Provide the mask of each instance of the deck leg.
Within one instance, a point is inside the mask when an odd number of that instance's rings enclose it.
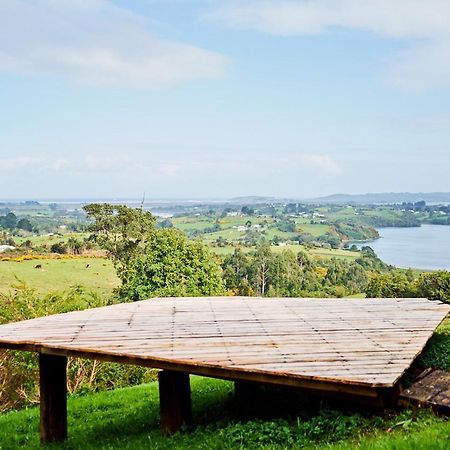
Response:
[[[42,443],[61,442],[67,439],[67,380],[66,376],[67,362],[67,358],[63,356],[48,355],[40,353],[39,356],[40,380],[40,434]]]
[[[159,384],[160,404],[160,424],[162,432],[167,434],[171,434],[180,430],[183,425],[188,425],[191,421],[192,416],[191,407],[190,385],[189,374],[180,372],[164,370],[158,373]]]

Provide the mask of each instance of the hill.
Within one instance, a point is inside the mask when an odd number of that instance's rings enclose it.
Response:
[[[428,203],[435,203],[450,204],[450,192],[422,193],[413,193],[405,192],[403,193],[377,193],[355,194],[335,194],[328,196],[311,199],[307,201],[308,203],[327,204],[395,204],[404,202],[413,203],[420,201],[425,201]]]

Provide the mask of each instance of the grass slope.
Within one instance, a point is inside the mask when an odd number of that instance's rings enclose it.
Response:
[[[237,408],[232,396],[233,383],[192,376],[192,390],[195,426],[171,437],[163,437],[158,430],[159,411],[157,383],[78,397],[71,397],[68,404],[69,418],[69,441],[63,446],[55,445],[50,448],[83,449],[215,449],[259,449],[316,448],[343,449],[353,448],[374,449],[448,449],[450,442],[450,423],[444,418],[437,417],[427,412],[421,412],[414,421],[411,412],[407,411],[400,414],[387,414],[383,416],[365,416],[328,410],[317,413],[292,414],[292,400],[287,398],[280,404],[277,399],[274,403],[267,402],[253,407],[250,418],[245,419],[235,412],[248,408]],[[39,413],[37,407],[0,415],[0,449],[24,448],[31,449],[40,449],[38,431]]]
[[[113,288],[119,285],[119,281],[110,260],[99,258],[50,259],[43,259],[17,262],[13,261],[0,261],[0,292],[4,293],[13,288],[14,285],[18,285],[23,283],[43,294],[56,291],[63,291],[75,286],[82,285],[88,290],[92,290],[102,294],[111,294]],[[41,265],[43,268],[35,268],[36,265]]]

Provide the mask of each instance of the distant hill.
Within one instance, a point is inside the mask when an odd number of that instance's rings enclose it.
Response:
[[[242,197],[237,197],[229,199],[227,202],[235,204],[263,204],[268,203],[279,202],[282,200],[280,199],[275,197],[257,196],[240,196]]]
[[[428,203],[437,203],[450,204],[450,192],[420,193],[407,193],[382,193],[350,194],[335,194],[328,196],[311,199],[308,200],[309,203],[345,204],[392,204],[406,202],[413,202],[424,201]]]

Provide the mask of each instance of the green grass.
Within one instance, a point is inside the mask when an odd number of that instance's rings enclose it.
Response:
[[[446,419],[435,416],[428,412],[421,412],[415,420],[411,412],[387,413],[381,416],[356,414],[332,410],[308,411],[294,405],[291,396],[278,396],[247,406],[237,407],[232,395],[233,385],[229,382],[196,377],[192,377],[193,417],[194,425],[171,437],[165,437],[159,433],[159,401],[156,383],[111,391],[69,398],[68,406],[69,440],[65,445],[53,445],[49,448],[80,449],[218,449],[291,449],[310,448],[347,449],[351,448],[376,449],[447,449],[449,444],[450,424]],[[12,449],[16,448],[39,449],[38,425],[39,413],[37,407],[0,415],[0,449]]]
[[[450,371],[450,316],[441,324],[433,335],[428,344],[426,350],[419,358],[419,362],[425,367],[433,367],[438,369]]]
[[[296,221],[300,233],[301,232],[308,233],[315,237],[318,237],[327,233],[331,231],[331,227],[329,225],[323,224],[312,224],[305,221],[297,220]]]
[[[0,261],[0,292],[4,293],[10,290],[16,285],[24,283],[29,287],[35,289],[40,293],[44,294],[55,291],[62,291],[75,286],[82,285],[88,290],[92,290],[102,294],[110,295],[114,287],[118,286],[119,282],[112,265],[110,261],[102,258],[87,258],[86,257],[73,259],[42,259],[17,262],[13,261]],[[35,268],[36,265],[41,265],[43,268]]]
[[[344,259],[349,261],[353,261],[357,258],[361,256],[360,253],[346,250],[336,249],[313,248],[309,250],[310,254],[320,257],[329,258],[334,257],[338,259]]]

